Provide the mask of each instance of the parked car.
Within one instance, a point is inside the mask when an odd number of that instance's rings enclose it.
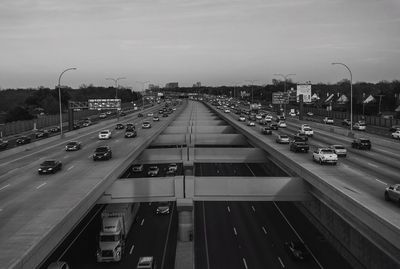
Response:
[[[393,184],[395,185],[391,185],[385,189],[385,191],[384,196],[386,201],[395,201],[400,207],[400,184]]]
[[[309,252],[303,243],[299,241],[290,241],[284,243],[285,250],[289,253],[292,258],[296,260],[306,260],[309,258],[310,254]]]
[[[272,131],[270,127],[265,127],[261,128],[261,133],[267,135],[271,135],[272,133]]]
[[[101,130],[98,136],[99,139],[110,139],[112,138],[112,134],[110,130],[103,130],[102,132]]]
[[[289,144],[290,142],[290,140],[288,136],[286,135],[278,135],[277,139],[276,137],[276,142],[280,144]]]
[[[120,129],[124,129],[125,127],[123,124],[119,123],[117,123],[115,127],[115,129],[120,130]]]
[[[142,164],[134,164],[132,167],[132,172],[136,173],[141,172],[143,171],[144,167],[144,165]]]
[[[20,145],[27,144],[31,142],[31,138],[27,136],[22,136],[16,139],[16,144]]]
[[[65,149],[67,151],[75,151],[81,149],[81,143],[77,141],[71,141],[66,144]]]
[[[142,124],[142,129],[147,129],[151,128],[151,123],[148,121],[144,121]]]
[[[148,172],[147,171],[148,176],[157,176],[159,172],[159,167],[157,166],[150,166]]]
[[[50,134],[49,133],[47,130],[42,130],[44,129],[40,130],[39,130],[34,134],[36,139],[45,138],[49,137]]]
[[[353,149],[354,148],[361,149],[365,149],[370,150],[371,148],[371,143],[369,139],[365,138],[356,138],[358,139],[354,139],[351,145]]]
[[[307,153],[309,149],[309,145],[305,142],[295,141],[291,141],[290,144],[290,151],[298,152],[302,152]]]
[[[353,125],[353,129],[361,131],[365,131],[366,129],[366,124],[361,122],[357,122]]]
[[[94,153],[93,155],[93,159],[94,161],[101,160],[108,160],[112,158],[112,152],[110,147],[108,146],[101,146],[96,148]]]
[[[332,117],[326,117],[323,119],[323,123],[328,124],[334,124],[334,121]]]
[[[9,144],[8,141],[1,139],[0,140],[0,150],[4,150],[4,149],[8,148]]]
[[[168,202],[159,202],[156,210],[156,214],[159,215],[166,215],[170,213],[170,203]]]
[[[400,130],[398,130],[396,131],[391,134],[392,138],[396,139],[400,139]]]
[[[333,150],[338,157],[346,157],[347,153],[347,149],[342,145],[332,145],[328,147]]]
[[[351,120],[349,119],[345,119],[342,121],[342,125],[347,126],[351,126]]]
[[[337,164],[338,158],[338,157],[332,149],[328,148],[317,148],[313,153],[313,160],[319,162],[321,165],[325,163],[331,163],[335,165]]]
[[[39,174],[43,174],[54,173],[62,169],[62,164],[60,161],[56,160],[47,160],[42,163],[41,163],[39,168],[38,171]]]

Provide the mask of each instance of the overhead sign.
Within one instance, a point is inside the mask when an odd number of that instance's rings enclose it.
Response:
[[[120,110],[121,108],[121,99],[89,99],[88,102],[88,106],[90,110],[100,110],[115,109]]]
[[[307,84],[301,84],[297,85],[297,92],[296,94],[297,98],[297,102],[299,102],[299,95],[303,95],[303,102],[306,103],[311,103],[311,85]]]
[[[272,104],[288,104],[289,102],[288,94],[283,92],[273,92],[272,95]]]

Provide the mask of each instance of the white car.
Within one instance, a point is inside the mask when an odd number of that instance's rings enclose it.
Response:
[[[98,136],[99,139],[111,139],[112,135],[111,131],[109,130],[103,130],[102,132],[101,130]]]
[[[332,149],[328,148],[317,148],[313,153],[313,160],[318,162],[322,165],[324,163],[331,163],[335,165],[337,164],[338,158],[338,157]]]
[[[147,116],[149,117],[153,117],[153,113],[148,113]]]
[[[309,111],[308,113],[307,111],[307,116],[314,116],[314,113]]]
[[[353,129],[355,129],[361,131],[365,131],[366,129],[366,125],[367,124],[358,122],[353,125]]]
[[[347,153],[347,149],[342,145],[331,145],[329,148],[333,150],[338,157],[342,156],[345,157],[346,157]]]
[[[296,113],[295,112],[291,112],[290,111],[289,116],[294,117],[296,116]]]
[[[392,138],[396,139],[400,139],[400,130],[399,130],[395,131],[395,132],[391,134]]]
[[[313,136],[313,131],[311,127],[305,126],[306,127],[302,127],[300,131],[300,133],[302,133],[308,136]]]
[[[286,128],[287,126],[286,122],[282,121],[278,122],[278,127],[282,128]]]
[[[151,123],[148,121],[144,121],[142,124],[142,129],[147,129],[151,128]]]
[[[272,122],[273,117],[269,115],[268,115],[266,116],[265,117],[265,122],[270,123]]]
[[[327,124],[334,124],[334,122],[333,118],[329,117],[325,117],[323,120],[324,123]]]
[[[229,109],[225,109],[224,112],[226,113],[230,113],[230,110]]]
[[[243,116],[241,116],[237,119],[242,122],[246,121],[246,118]]]
[[[255,125],[256,124],[252,121],[248,121],[247,123],[247,127],[248,126],[254,127]]]
[[[259,114],[257,114],[256,117],[257,120],[261,120],[262,118],[263,117]]]
[[[153,166],[149,167],[148,173],[147,171],[148,176],[157,176],[159,172],[159,170],[158,166]]]
[[[136,172],[142,172],[144,168],[144,165],[142,164],[134,164],[132,167],[132,172],[138,173]]]
[[[386,188],[384,196],[386,201],[390,201],[391,200],[396,202],[400,202],[400,184],[395,184]]]

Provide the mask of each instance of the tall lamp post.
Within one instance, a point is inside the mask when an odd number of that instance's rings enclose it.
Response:
[[[145,84],[151,82],[149,81],[136,81],[136,83],[138,83],[142,85],[142,89],[144,93],[144,90]],[[144,95],[142,95],[142,110],[144,110]]]
[[[70,68],[66,69],[59,75],[58,84],[59,103],[59,109],[60,127],[60,138],[63,138],[63,128],[62,115],[62,111],[61,94],[61,78],[64,73],[71,70],[75,70],[78,68]]]
[[[254,103],[253,98],[253,88],[254,82],[256,82],[259,80],[245,80],[245,82],[250,82],[251,84],[251,100],[252,102],[250,103]]]
[[[286,91],[286,86],[287,80],[289,76],[294,76],[297,74],[285,74],[287,75],[281,74],[274,74],[275,76],[279,76],[283,77],[284,81],[284,92],[286,97],[287,89]],[[286,117],[286,101],[284,104],[284,113]]]
[[[110,80],[114,81],[115,85],[115,99],[119,98],[118,97],[117,92],[119,86],[118,83],[119,80],[126,79],[126,77],[120,77],[118,78],[106,78],[106,80]]]
[[[349,71],[350,75],[350,96],[351,94],[350,100],[351,104],[350,105],[350,130],[352,134],[353,128],[353,97],[352,80],[352,73],[350,69],[346,64],[338,62],[334,63],[331,64],[333,65],[341,65],[343,66]]]

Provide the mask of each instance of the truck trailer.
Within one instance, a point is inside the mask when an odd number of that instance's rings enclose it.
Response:
[[[99,235],[99,242],[97,254],[97,262],[117,262],[122,259],[122,255],[125,250],[125,242],[130,229],[136,217],[140,204],[138,203],[123,203],[119,204],[108,204],[102,213],[101,212],[102,223]]]

